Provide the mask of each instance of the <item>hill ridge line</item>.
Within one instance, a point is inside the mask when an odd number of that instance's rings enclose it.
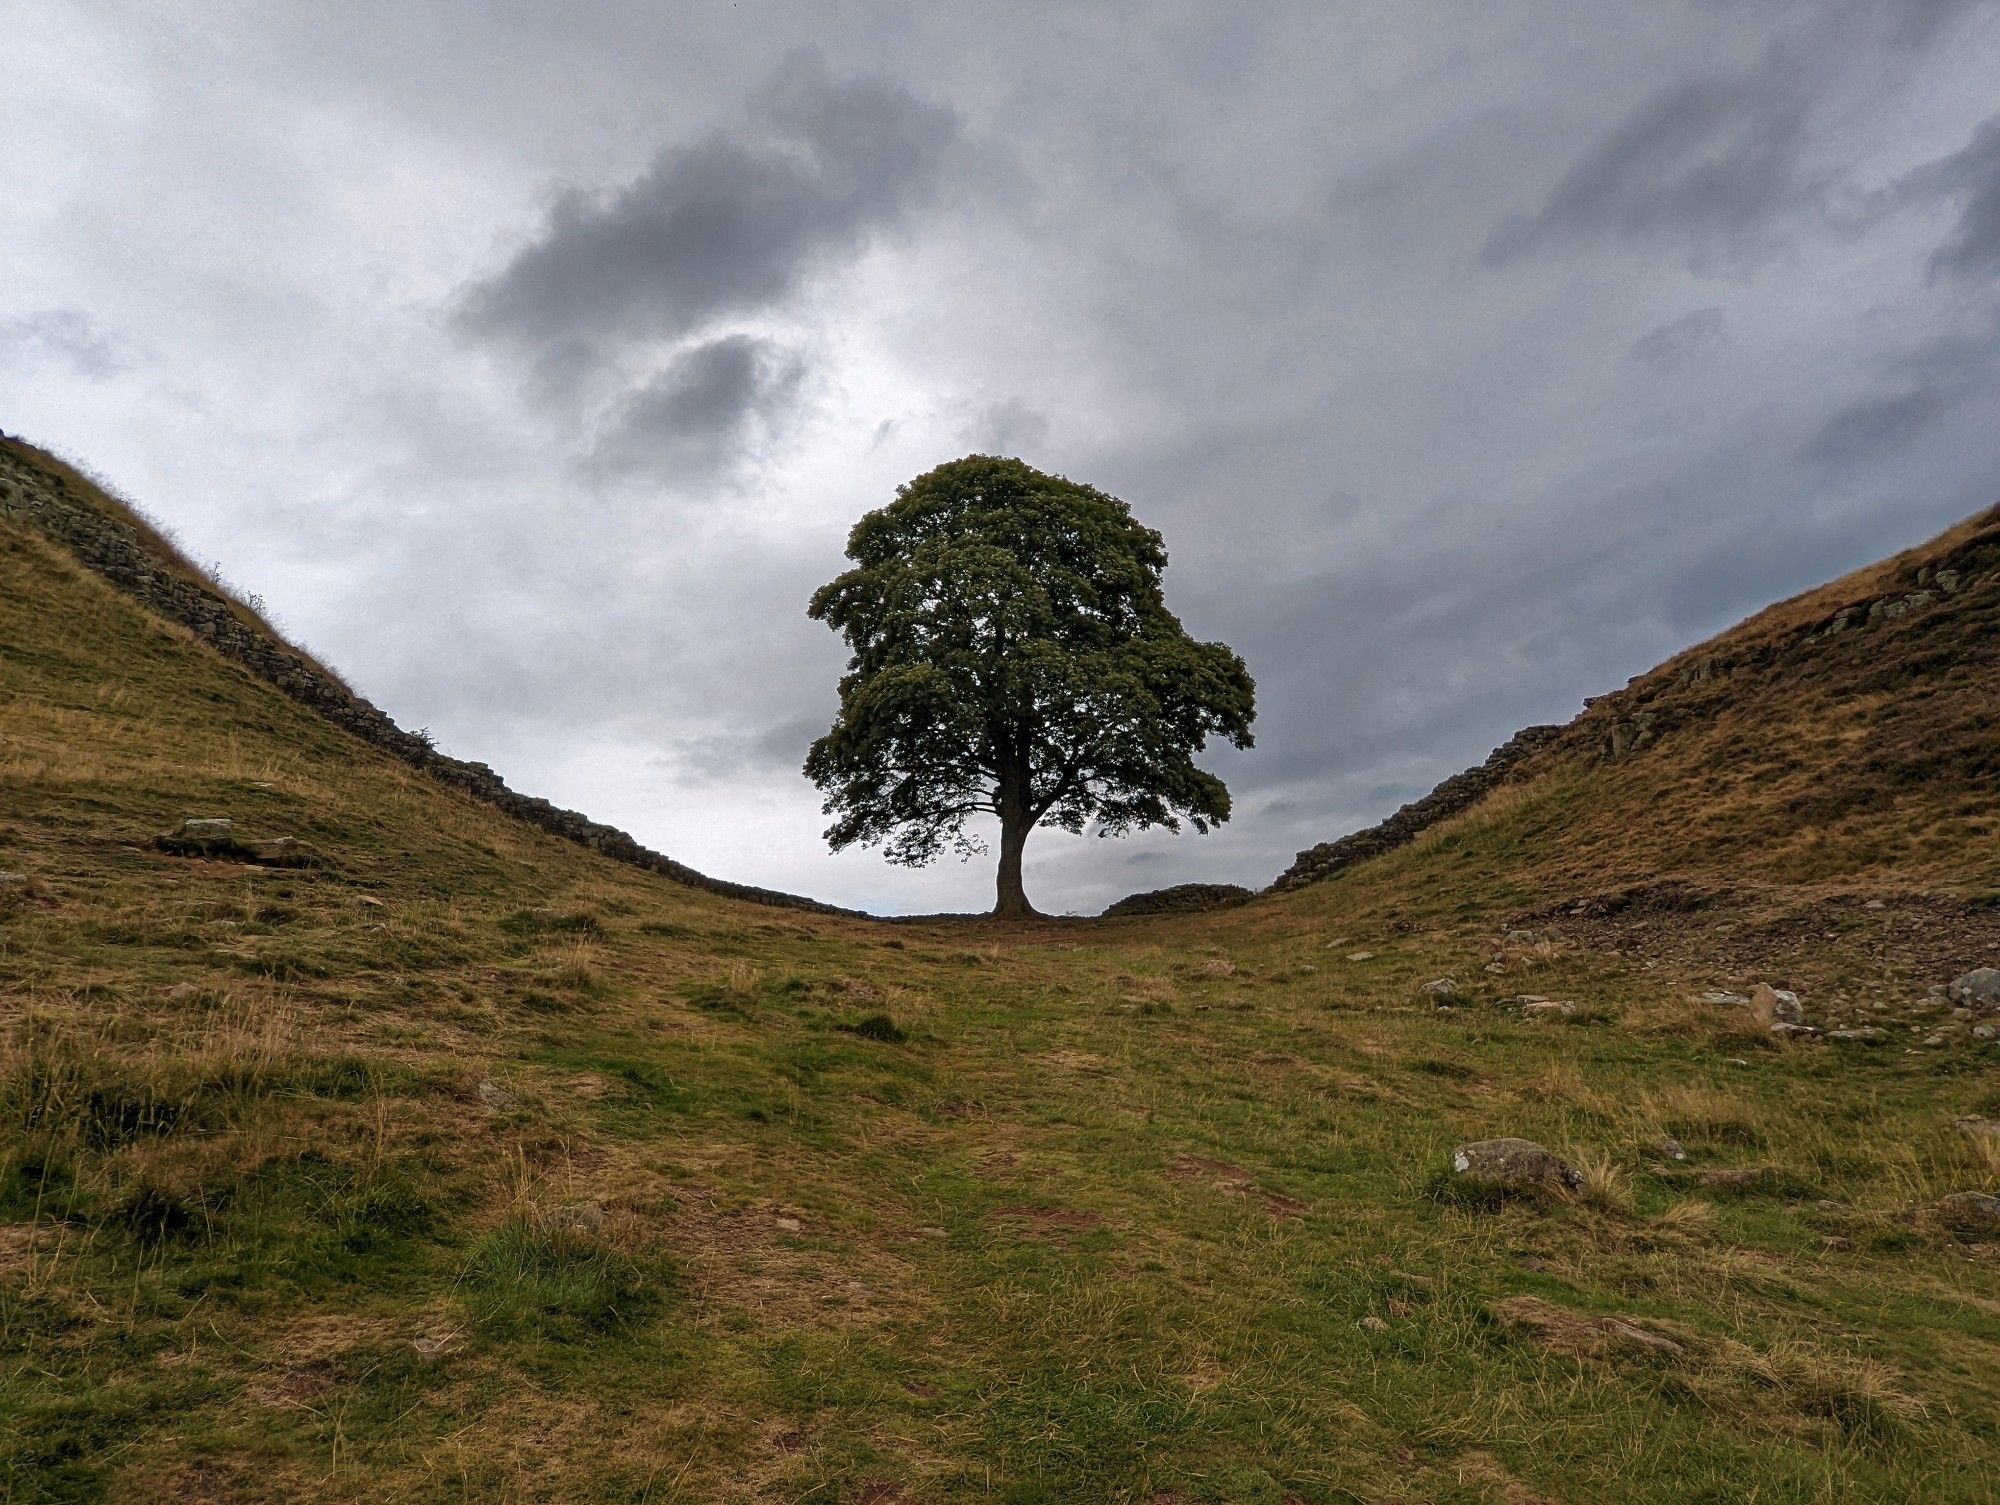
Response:
[[[869,919],[868,915],[805,897],[712,877],[644,846],[624,831],[510,788],[490,766],[441,754],[425,738],[401,729],[390,717],[281,635],[250,608],[226,595],[130,509],[61,461],[18,438],[0,434],[0,517],[38,534],[71,555],[81,566],[157,615],[187,629],[217,653],[271,687],[377,749],[488,805],[569,842],[690,887],[760,905]]]
[[[1737,674],[1761,670],[1831,640],[1964,602],[2000,568],[2000,503],[1983,509],[1928,541],[1761,609],[1740,623],[1672,655],[1616,690],[1584,699],[1584,708],[1567,723],[1528,726],[1494,750],[1484,762],[1452,776],[1378,823],[1306,849],[1262,892],[1285,893],[1327,880],[1362,862],[1397,850],[1511,783],[1531,777],[1564,756],[1595,763],[1640,754],[1676,728],[1689,710],[1679,702]]]

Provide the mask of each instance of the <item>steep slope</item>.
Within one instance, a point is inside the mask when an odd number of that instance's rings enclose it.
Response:
[[[404,731],[317,661],[280,637],[255,612],[210,581],[144,520],[78,471],[23,443],[0,435],[0,517],[70,552],[92,572],[165,618],[186,628],[224,657],[364,742],[507,813],[594,851],[697,887],[777,906],[831,911],[832,905],[709,877],[642,846],[624,832],[512,790],[486,765],[440,755],[425,738]]]
[[[1595,701],[1568,727],[1530,727],[1480,768],[1462,774],[1377,827],[1305,851],[1272,886],[1281,892],[1317,882],[1402,845],[1497,793],[1565,785],[1572,793],[1559,836],[1533,855],[1534,868],[1551,883],[1626,882],[1683,874],[1789,882],[1818,880],[1995,881],[2000,873],[2000,508],[1996,506],[1918,548],[1777,605]]]
[[[1941,902],[1926,843],[1844,871],[1839,925],[1815,924],[1800,970],[1745,973],[1748,936],[1509,932],[1516,911],[1593,894],[1610,858],[1564,867],[1590,779],[1632,776],[1646,754],[1559,767],[1328,881],[1214,914],[1084,925],[882,924],[739,901],[565,841],[347,731],[28,528],[0,519],[0,1498],[23,1501],[1355,1501],[1987,1500],[2000,1454],[2000,1241],[1963,1195],[2000,1190],[1994,1047],[1928,992],[1954,975],[1983,912],[1932,942],[1902,927]],[[1817,1021],[1849,986],[1899,1038],[1880,1046],[1798,1043],[1701,988],[1796,985]],[[1468,1194],[1451,1170],[1456,1144],[1524,1134],[1570,1157],[1583,1187],[1513,1198]],[[191,817],[312,843],[316,867],[173,854],[153,839]],[[1775,874],[1758,903],[1824,907],[1829,893]],[[1575,1004],[1536,1015],[1507,1000],[1528,992]]]

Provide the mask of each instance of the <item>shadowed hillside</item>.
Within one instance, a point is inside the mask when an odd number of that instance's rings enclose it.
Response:
[[[0,1498],[23,1501],[1385,1501],[1988,1500],[2000,1450],[2000,1007],[1967,979],[2000,962],[1992,761],[1992,515],[1923,552],[1787,604],[1598,704],[1482,799],[1333,878],[1215,912],[1072,924],[874,923],[753,902],[593,851],[329,716],[124,580],[115,586],[21,506],[17,471],[0,518]]]

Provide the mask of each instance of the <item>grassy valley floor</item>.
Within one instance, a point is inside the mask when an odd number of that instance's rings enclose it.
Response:
[[[1212,915],[1131,922],[882,924],[755,907],[669,884],[518,825],[353,742],[23,534],[0,534],[0,871],[0,1138],[0,1497],[12,1501],[1594,1501],[1992,1501],[2000,1471],[2000,1238],[1938,1212],[1940,1197],[2000,1185],[2000,1053],[1935,992],[1957,970],[2000,958],[2000,907],[1978,873],[1583,889],[1534,858],[1580,793],[1551,778],[1330,883]],[[1455,1144],[1502,1134],[1542,1141],[1584,1173],[1575,1195],[1495,1201],[1466,1194],[1448,1169]],[[191,816],[311,842],[322,862],[298,869],[167,853],[153,839]],[[1785,1043],[1739,1006],[1698,993],[1796,986],[1813,1020],[1881,1030],[1875,1044]],[[1521,995],[1577,1005],[1535,1017]]]

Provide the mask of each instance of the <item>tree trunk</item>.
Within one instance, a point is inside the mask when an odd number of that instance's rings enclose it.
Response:
[[[994,914],[998,917],[1016,918],[1033,916],[1037,913],[1026,899],[1022,874],[1023,851],[1030,828],[1025,811],[1009,807],[1002,815],[1001,845],[997,881],[997,900]]]

